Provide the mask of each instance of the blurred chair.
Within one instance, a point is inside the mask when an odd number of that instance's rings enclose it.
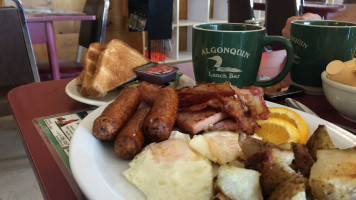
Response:
[[[18,86],[34,82],[38,82],[40,81],[35,59],[29,34],[22,5],[19,0],[13,0],[16,6],[17,7],[0,7],[0,80],[0,116],[10,115],[11,113],[7,98],[7,93],[12,89]]]
[[[245,23],[246,20],[255,19],[253,5],[253,0],[228,0],[228,22],[235,23]]]
[[[303,7],[304,1],[302,0],[266,0],[265,19],[265,21],[266,31],[268,35],[282,35],[282,30],[286,23],[286,21],[289,17],[303,14]]]
[[[59,65],[61,76],[61,78],[67,78],[74,77],[78,76],[84,67],[84,63],[80,63],[83,48],[88,48],[91,43],[96,42],[104,43],[105,37],[107,20],[108,14],[109,4],[110,4],[109,0],[87,0],[84,6],[83,13],[84,13],[96,16],[96,20],[89,20],[81,21],[78,42],[78,49],[77,53],[76,60],[59,60]],[[42,62],[37,64],[40,72],[41,80],[48,80],[52,79],[51,77],[49,63],[47,62]]]
[[[82,21],[81,23],[79,37],[79,45],[78,47],[77,60],[76,60],[79,64],[81,58],[82,50],[83,47],[88,48],[91,43],[96,42],[104,43],[105,39],[106,27],[108,14],[109,4],[110,4],[109,0],[87,0],[83,10],[84,13],[89,14],[96,15],[96,20],[94,21]]]

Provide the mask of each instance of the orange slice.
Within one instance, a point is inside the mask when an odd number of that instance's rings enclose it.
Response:
[[[300,138],[299,133],[297,129],[294,125],[287,121],[279,118],[270,117],[266,120],[257,120],[258,124],[262,127],[255,130],[256,134],[261,137],[263,141],[268,141],[276,144],[280,144],[294,142],[299,142]]]
[[[271,112],[268,117],[273,117],[282,119],[286,120],[294,125],[298,130],[300,136],[300,140],[299,142],[304,144],[306,141],[308,137],[308,130],[306,122],[304,120],[299,114],[292,110],[287,108],[279,107],[269,107],[270,112]]]

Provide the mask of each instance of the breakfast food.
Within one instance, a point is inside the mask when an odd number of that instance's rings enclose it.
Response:
[[[144,193],[148,200],[167,199],[173,200],[192,199],[198,199],[207,200],[213,195],[213,168],[210,161],[194,151],[189,146],[189,135],[174,131],[172,134],[170,139],[159,143],[152,143],[145,147],[145,149],[131,161],[127,170],[122,173],[124,177]]]
[[[141,102],[141,98],[137,87],[127,87],[123,89],[115,100],[107,106],[99,117],[94,120],[92,132],[94,136],[99,139],[104,140],[113,140],[126,122],[137,109]]]
[[[227,116],[224,112],[220,112],[213,109],[203,109],[205,110],[191,112],[193,111],[184,111],[178,112],[176,123],[177,126],[181,129],[186,132],[194,135],[197,134],[206,129],[209,128],[209,124],[215,124],[224,119],[228,117]]]
[[[308,149],[304,144],[298,143],[292,143],[292,149],[294,153],[295,159],[295,166],[301,174],[305,177],[309,177],[311,167],[315,162],[310,154]]]
[[[296,174],[282,184],[279,184],[272,193],[269,197],[269,199],[307,199],[306,196],[306,181],[307,181],[303,176]]]
[[[259,182],[260,175],[257,171],[233,166],[228,166],[224,165],[224,166],[219,167],[218,172],[216,183],[216,187],[218,188],[219,193],[217,194],[218,198],[214,198],[214,200],[224,199],[218,196],[225,196],[229,199],[245,199],[262,200],[263,198],[261,188]],[[246,184],[240,184],[244,182]]]
[[[189,143],[192,148],[199,153],[213,162],[220,165],[224,165],[232,161],[237,160],[244,159],[244,155],[238,142],[239,140],[239,134],[227,131],[218,131],[216,132],[210,132],[203,134],[199,135],[195,135]]]
[[[336,150],[324,126],[320,125],[310,138],[306,144],[299,143],[299,130],[289,122],[287,126],[294,130],[292,135],[297,136],[292,141],[286,140],[278,145],[269,141],[264,141],[256,134],[251,134],[247,125],[253,126],[252,131],[256,130],[254,120],[258,126],[261,120],[267,122],[277,118],[269,117],[268,113],[277,113],[290,114],[288,110],[276,110],[270,112],[264,102],[260,92],[260,88],[250,88],[240,89],[232,87],[229,83],[212,83],[178,89],[165,88],[152,84],[141,82],[134,92],[138,94],[141,105],[149,107],[136,108],[136,114],[132,115],[118,134],[114,143],[114,151],[121,159],[132,159],[127,170],[122,174],[127,180],[138,188],[148,199],[212,199],[217,200],[236,199],[243,197],[247,199],[307,199],[311,196],[308,191],[309,187],[316,192],[315,197],[336,197],[340,199],[342,194],[349,198],[353,194],[351,188],[356,186],[350,174],[344,173],[336,173],[339,177],[329,176],[324,176],[316,170],[311,170],[320,159],[320,150]],[[338,165],[354,173],[349,167],[346,154],[338,152],[332,152],[333,157],[340,156],[332,167],[328,168],[329,172],[338,172]],[[179,125],[179,117],[181,113],[185,122],[195,119],[192,123],[194,129],[186,131],[182,128],[189,125]],[[229,122],[238,127],[235,132],[225,131],[217,131],[209,132],[212,127],[218,127],[226,131]],[[177,131],[167,132],[175,124],[184,134]],[[319,161],[325,166],[327,162],[325,152],[324,159]],[[340,187],[347,179],[347,187]],[[278,137],[279,129],[275,129],[274,134]],[[239,107],[231,113],[232,107]],[[139,114],[144,108],[148,111]],[[319,189],[325,185],[324,190]],[[153,130],[148,135],[148,130]],[[354,167],[354,162],[349,165]],[[126,108],[126,104],[120,108]],[[215,118],[212,122],[210,117]],[[301,120],[293,117],[294,120]],[[147,145],[142,149],[142,145]]]
[[[355,176],[356,172],[356,147],[345,149],[332,149],[318,150],[317,155],[317,159],[316,163],[312,166],[310,174],[309,184],[311,187],[311,191],[314,199],[355,199],[356,195],[355,187],[356,185],[356,180]]]
[[[133,68],[147,63],[150,61],[145,56],[122,41],[117,39],[113,39],[107,44],[95,43],[91,44],[86,55],[85,66],[81,74],[76,79],[76,84],[81,86],[81,95],[87,97],[89,96],[95,98],[101,97],[106,95],[108,91],[110,91],[127,82],[136,78],[137,76],[133,69]]]
[[[278,107],[269,107],[270,112],[269,117],[275,117],[286,120],[287,121],[293,124],[298,130],[300,138],[300,143],[304,143],[307,141],[308,133],[307,125],[305,121],[299,114],[292,110],[288,108]]]
[[[319,125],[317,129],[315,130],[313,134],[309,139],[306,144],[306,146],[308,149],[313,159],[316,160],[317,158],[317,152],[318,150],[327,149],[334,149],[336,148],[333,143],[331,139],[325,126],[323,125]]]
[[[142,130],[142,126],[144,121],[148,115],[150,111],[151,107],[140,107],[134,114],[124,126],[118,134],[115,140],[114,146],[114,150],[116,154],[117,154],[119,158],[127,160],[132,159],[140,152],[144,144],[144,136]]]
[[[123,42],[116,39],[112,39],[108,44],[105,50],[101,54],[98,61],[95,72],[90,84],[90,87],[87,92],[91,96],[95,97],[99,97],[105,95],[109,91],[137,77],[136,73],[133,70],[133,68],[147,63],[149,60],[143,55]]]
[[[196,117],[189,118],[187,112],[191,112],[191,116],[196,116],[195,114],[206,109],[213,109],[217,112],[223,112],[236,123],[235,127],[239,127],[240,131],[249,134],[254,134],[255,129],[259,127],[255,119],[267,119],[269,111],[263,98],[263,92],[262,88],[253,86],[247,87],[240,89],[232,85],[228,82],[221,83],[206,83],[191,87],[187,87],[177,90],[179,98],[180,111],[177,115],[181,115],[183,111],[184,117],[179,116],[179,120],[178,127],[184,130],[194,130],[201,129],[200,127],[204,127],[201,122],[206,122],[205,127],[209,127],[212,123],[208,120],[202,120],[198,123],[193,124],[188,121],[196,121]],[[195,125],[199,127],[183,127],[186,125]]]
[[[258,124],[262,127],[256,129],[255,134],[256,134],[262,138],[262,140],[268,141],[272,142],[276,144],[281,144],[291,142],[299,142],[300,138],[298,130],[294,125],[285,120],[278,118],[272,117],[267,118],[269,119],[263,120],[258,120]]]
[[[150,142],[159,142],[168,139],[175,123],[177,117],[178,107],[178,97],[177,93],[174,89],[170,88],[161,88],[158,92],[150,113],[145,122],[143,130],[146,139]]]
[[[76,80],[78,85],[80,81],[81,88],[80,93],[83,96],[88,96],[87,90],[88,90],[90,83],[95,72],[97,63],[102,51],[105,49],[107,44],[103,43],[91,43],[89,47],[85,57],[85,62],[84,60],[85,65],[84,68],[81,73]]]

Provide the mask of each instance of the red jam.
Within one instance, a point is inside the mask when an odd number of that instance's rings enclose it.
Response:
[[[174,66],[165,65],[161,64],[157,64],[159,65],[152,66],[142,70],[142,71],[150,74],[159,75],[164,75],[172,72],[176,70],[172,67]]]
[[[134,68],[140,80],[144,80],[152,83],[159,84],[163,84],[171,81],[175,79],[176,77],[176,73],[178,69],[177,67],[163,64],[153,63],[155,62],[151,62],[144,65]]]

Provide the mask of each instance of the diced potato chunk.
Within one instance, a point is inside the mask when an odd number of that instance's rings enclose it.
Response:
[[[263,199],[261,189],[259,182],[259,178],[260,176],[258,172],[254,170],[245,169],[232,166],[221,166],[218,171],[217,185],[220,190],[220,192],[227,196],[230,200],[231,199],[258,200]]]
[[[315,199],[334,200],[352,199],[356,199],[356,177],[355,179],[356,171],[356,147],[348,149],[317,150],[317,162],[312,166],[310,175],[309,184],[311,187],[312,194]]]

